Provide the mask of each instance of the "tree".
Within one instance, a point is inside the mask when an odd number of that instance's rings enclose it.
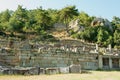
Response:
[[[115,16],[114,15],[112,22],[112,25],[115,32],[116,29],[120,29],[120,18]]]
[[[66,29],[69,34],[68,29],[68,24],[69,22],[73,17],[78,15],[78,8],[77,10],[75,6],[68,6],[64,8],[59,11],[59,13],[60,21],[61,21],[66,25]]]
[[[93,17],[90,17],[87,13],[83,12],[80,12],[79,16],[78,17],[80,21],[81,22],[79,22],[81,26],[87,27],[90,26],[91,23],[93,19]]]
[[[84,31],[80,33],[80,38],[87,41],[92,42],[96,42],[97,40],[97,36],[98,32],[97,31],[98,27],[86,27]]]
[[[110,30],[103,26],[97,26],[95,27],[86,27],[84,31],[79,34],[80,38],[81,39],[82,39],[89,42],[97,42],[98,44],[102,46],[106,46],[110,44],[113,44],[113,37],[110,31],[108,31]]]
[[[35,29],[39,31],[38,32],[43,29],[43,30],[47,30],[49,27],[48,28],[51,18],[49,16],[48,12],[44,10],[41,8],[35,10],[36,13],[35,18],[37,27],[36,25]]]
[[[120,24],[120,18],[115,16],[114,15],[112,22],[115,24]]]
[[[0,27],[1,25],[0,29],[1,31],[5,31],[6,29],[9,25],[9,20],[11,16],[10,13],[10,12],[7,8],[7,10],[1,13],[0,18]]]
[[[112,37],[110,33],[109,34],[109,30],[108,32],[104,26],[101,26],[98,31],[97,38],[97,43],[98,43],[103,46],[107,46],[108,44],[112,44]]]
[[[52,26],[59,21],[59,19],[58,10],[50,9],[46,10],[48,13],[50,18],[51,18],[50,22],[50,26]]]
[[[10,27],[8,27],[8,30],[14,32],[19,32],[23,31],[23,27],[24,28],[26,23],[28,19],[27,13],[26,9],[22,8],[23,7],[19,5],[17,9],[13,14],[10,19],[9,24],[10,22]]]
[[[1,22],[9,22],[10,16],[11,18],[10,11],[8,9],[7,10],[1,13],[2,14],[0,18],[1,18],[0,21]]]
[[[120,45],[120,30],[115,30],[114,35],[114,41],[115,45]]]

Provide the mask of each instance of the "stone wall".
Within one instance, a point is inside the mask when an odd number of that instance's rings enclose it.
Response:
[[[29,67],[33,67],[38,66],[45,68],[52,67],[67,67],[73,64],[78,64],[82,65],[81,68],[86,69],[93,69],[97,67],[97,60],[96,61],[97,54],[90,53],[91,49],[94,49],[94,46],[90,46],[79,41],[73,40],[64,40],[52,45],[48,45],[50,44],[45,45],[37,44],[30,44],[29,41],[20,42],[18,41],[13,41],[13,48],[5,46],[7,47],[6,48],[3,47],[5,44],[4,42],[4,45],[2,40],[0,43],[2,47],[2,48],[1,49],[5,48],[4,49],[5,50],[2,54],[2,49],[0,54],[2,56],[1,61],[11,66]],[[90,64],[94,64],[91,66],[96,66],[96,67],[86,67],[86,65],[88,66]],[[7,45],[9,44],[9,41],[3,41],[7,43],[6,44]]]
[[[30,44],[30,42],[28,41],[21,42],[17,41],[13,42],[13,48],[9,48],[9,53],[5,48],[6,53],[0,53],[1,56],[3,56],[2,59],[4,63],[13,66],[28,67],[32,67],[39,66],[43,68],[56,67],[67,67],[73,64],[80,64],[82,69],[97,69],[98,65],[98,60],[97,58],[98,54],[96,53],[90,53],[91,49],[93,52],[95,48],[95,45],[92,45],[86,44],[82,42],[75,40],[63,40],[55,44],[49,45],[51,44],[43,44],[45,45],[37,44]],[[5,42],[8,43],[9,45],[9,42]]]
[[[78,64],[76,65],[80,64],[82,69],[97,69],[98,67],[98,61],[97,56],[99,55],[95,54],[81,53],[80,54],[72,53],[61,53],[57,54],[59,53],[55,54],[57,53],[51,54],[43,53],[39,54],[37,53],[25,54],[23,52],[21,56],[20,54],[18,60],[15,55],[7,56],[6,58],[6,62],[10,64],[11,65],[13,65],[23,67],[32,67],[39,66],[43,68],[56,67],[67,67],[73,64]]]

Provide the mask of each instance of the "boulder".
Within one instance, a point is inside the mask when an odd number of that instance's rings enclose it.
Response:
[[[112,32],[113,30],[112,26],[110,22],[111,21],[106,20],[108,19],[99,18],[95,18],[91,23],[91,26],[103,26],[108,27]]]

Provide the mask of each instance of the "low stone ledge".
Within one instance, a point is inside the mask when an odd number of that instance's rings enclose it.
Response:
[[[59,73],[59,69],[57,68],[46,68],[46,72],[44,73],[49,74],[58,74]]]

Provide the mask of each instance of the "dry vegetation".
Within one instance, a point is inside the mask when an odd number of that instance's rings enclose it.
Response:
[[[0,80],[120,80],[120,72],[118,71],[91,71],[90,73],[82,74],[63,74],[49,75],[42,75],[28,76],[13,75],[12,76],[8,75],[2,75],[0,76]]]

